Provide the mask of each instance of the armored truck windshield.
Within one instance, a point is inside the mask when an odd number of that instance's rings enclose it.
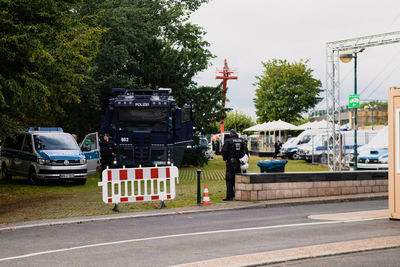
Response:
[[[137,107],[127,108],[118,108],[118,118],[119,116],[118,125],[120,132],[129,131],[139,131],[162,132],[166,132],[171,131],[172,125],[172,121],[168,119],[169,112],[169,108],[151,108],[153,109]]]

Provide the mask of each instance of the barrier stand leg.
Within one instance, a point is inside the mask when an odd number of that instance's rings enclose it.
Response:
[[[119,203],[116,203],[113,209],[112,210],[112,211],[119,212],[120,212],[120,210],[118,204]]]

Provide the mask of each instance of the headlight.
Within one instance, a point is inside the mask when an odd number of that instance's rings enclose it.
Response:
[[[51,165],[51,160],[42,158],[38,158],[37,162],[42,165]]]
[[[86,159],[87,158],[82,158],[84,159],[80,159],[80,164],[85,164],[87,162]]]

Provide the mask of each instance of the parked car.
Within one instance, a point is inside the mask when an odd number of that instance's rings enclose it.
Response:
[[[30,127],[24,132],[20,133],[14,137],[5,139],[0,152],[0,163],[2,171],[2,178],[10,180],[14,176],[20,176],[27,177],[32,184],[37,184],[46,179],[71,180],[76,184],[82,185],[86,183],[87,175],[87,162],[85,156],[80,149],[76,141],[72,135],[64,132],[61,128]]]
[[[321,129],[315,129],[313,130],[306,130],[301,133],[296,137],[292,139],[290,139],[286,142],[283,145],[280,151],[280,156],[282,156],[282,158],[290,158],[294,160],[295,160],[299,159],[298,146],[304,144],[308,143],[311,139],[313,135],[316,135],[322,133],[327,130]]]
[[[379,131],[377,135],[366,145],[359,149],[359,153],[357,164],[358,169],[388,169],[388,126]]]

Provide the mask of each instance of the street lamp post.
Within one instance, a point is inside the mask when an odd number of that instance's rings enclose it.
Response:
[[[349,62],[354,58],[354,93],[356,96],[357,92],[357,54],[363,52],[365,48],[362,48],[357,51],[353,51],[353,53],[344,53],[339,56],[341,61],[344,63],[348,63]],[[358,148],[357,139],[357,108],[354,108],[354,155],[353,157],[354,161],[353,170],[357,170],[358,153],[357,148]]]
[[[365,107],[368,108],[371,112],[371,120],[372,130],[374,130],[374,110],[377,109],[378,106],[376,105],[369,105]]]

